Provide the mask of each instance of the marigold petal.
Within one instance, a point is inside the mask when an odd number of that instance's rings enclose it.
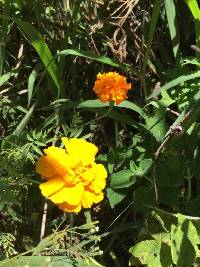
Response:
[[[40,186],[39,187],[43,196],[48,197],[52,194],[56,193],[58,191],[64,186],[64,182],[59,178],[55,177],[57,178],[53,178],[44,183],[40,184]]]
[[[84,191],[84,193],[81,200],[81,203],[84,208],[90,208],[92,206],[93,202],[93,197],[91,192],[89,191]]]
[[[66,150],[69,155],[73,160],[76,163],[81,162],[85,165],[90,164],[93,162],[94,162],[96,153],[98,152],[98,148],[93,144],[83,139],[81,139],[73,138],[69,139],[63,136],[62,141],[64,143]]]
[[[66,174],[66,172],[70,170],[71,166],[70,158],[67,154],[65,150],[54,146],[52,146],[45,149],[44,150],[44,154],[45,152],[47,159],[48,157],[48,161],[52,163],[50,164],[53,164],[53,167],[56,171],[58,175],[62,176]]]
[[[83,185],[79,183],[71,187],[64,187],[60,190],[54,194],[49,197],[50,200],[55,203],[58,204],[65,202],[69,204],[70,205],[74,205],[72,206],[78,205],[79,201],[80,202],[84,189]]]
[[[87,169],[82,175],[82,178],[83,182],[87,185],[95,179],[95,173],[93,168],[91,168]]]
[[[107,172],[105,168],[102,164],[98,164],[94,163],[93,166],[94,171],[95,169],[95,178],[91,183],[89,186],[90,190],[94,191],[97,195],[98,194],[104,189],[106,184]]]
[[[81,208],[81,204],[80,203],[77,205],[69,205],[69,204],[65,202],[65,203],[60,204],[59,207],[61,209],[66,212],[73,212],[77,213],[80,212]]]
[[[91,207],[93,203],[97,203],[103,200],[104,195],[102,191],[100,194],[96,194],[86,190],[86,192],[85,190],[81,200],[81,203],[84,208],[89,208]]]
[[[47,179],[52,177],[56,175],[57,173],[57,172],[54,166],[54,161],[50,158],[46,156],[42,155],[36,163],[36,172],[42,176]]]
[[[109,102],[113,101],[117,104],[121,103],[123,101],[127,98],[127,91],[131,89],[131,85],[130,83],[128,84],[125,77],[121,75],[116,72],[109,72],[107,73],[99,74],[97,75],[97,79],[95,82],[94,88],[93,89],[96,94],[101,101],[104,102],[108,101]]]

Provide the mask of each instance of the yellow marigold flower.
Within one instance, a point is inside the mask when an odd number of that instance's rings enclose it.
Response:
[[[81,139],[74,138],[70,139],[63,137],[62,140],[65,146],[65,150],[57,147],[52,146],[44,150],[45,155],[42,155],[36,163],[36,172],[41,175],[41,177],[47,181],[41,184],[40,183],[41,194],[49,199],[63,210],[69,212],[79,212],[83,206],[83,208],[90,208],[93,203],[98,203],[103,199],[104,195],[102,191],[105,187],[106,183],[107,173],[103,165],[95,163],[95,156],[98,150],[98,148],[93,144]]]
[[[99,99],[103,102],[114,102],[117,104],[119,104],[127,98],[127,93],[131,88],[131,84],[126,82],[126,77],[125,77],[121,75],[116,72],[107,72],[109,73],[98,74],[95,83],[93,90],[97,95]]]

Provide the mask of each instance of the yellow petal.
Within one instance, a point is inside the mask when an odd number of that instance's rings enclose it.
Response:
[[[59,205],[59,208],[66,212],[73,212],[77,213],[80,212],[81,208],[81,204],[80,203],[77,205],[76,206],[70,205],[67,203],[63,203]]]
[[[104,196],[104,193],[102,192],[98,194],[94,194],[93,197],[95,205],[97,203],[98,203],[103,200]]]
[[[56,169],[54,167],[54,163],[51,158],[47,158],[49,157],[42,155],[36,163],[36,172],[41,175],[45,178],[49,178],[55,176],[57,173]]]
[[[81,200],[81,203],[84,208],[89,208],[91,207],[93,203],[97,203],[103,200],[104,194],[101,192],[100,194],[96,194],[89,191],[84,191],[84,193]]]
[[[84,183],[87,185],[93,180],[94,180],[95,176],[95,174],[93,168],[90,168],[88,169],[84,172],[83,172],[81,176]]]
[[[44,150],[44,151],[47,156],[46,156],[51,163],[53,167],[56,171],[59,176],[64,176],[68,170],[70,170],[71,165],[71,161],[65,150],[57,147],[52,146],[48,148]]]
[[[64,137],[63,136],[62,141],[64,144],[67,152],[72,159],[77,162],[82,162],[85,166],[94,162],[95,156],[98,151],[98,149],[95,145],[91,143],[86,141],[86,140],[74,138],[70,139]]]
[[[93,169],[95,173],[95,178],[89,186],[89,188],[97,194],[99,194],[105,187],[106,183],[107,173],[105,168],[102,164],[98,164],[94,163],[93,165]]]
[[[48,197],[52,194],[58,191],[64,186],[64,182],[59,178],[53,178],[44,183],[40,184],[40,186],[39,187],[43,196]]]
[[[70,205],[78,205],[81,199],[84,189],[83,185],[79,183],[74,186],[70,187],[66,187],[66,186],[61,189],[61,190],[54,194],[49,197],[50,200],[55,203],[58,204],[65,202],[66,202]]]
[[[84,191],[84,193],[81,200],[81,203],[84,208],[90,208],[92,206],[93,202],[93,197],[91,192],[89,191]]]

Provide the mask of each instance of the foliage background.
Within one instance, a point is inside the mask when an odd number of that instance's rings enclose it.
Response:
[[[200,12],[197,0],[158,0],[152,1],[142,0],[94,1],[81,0],[43,1],[7,0],[0,2],[1,6],[0,87],[0,133],[1,141],[0,164],[0,266],[24,266],[29,259],[29,264],[42,265],[56,266],[55,256],[62,256],[58,265],[65,264],[72,266],[129,266],[189,266],[199,266],[199,215],[200,168],[199,135],[200,94],[199,87]],[[82,212],[77,215],[65,214],[48,202],[48,213],[44,239],[40,243],[40,232],[44,201],[38,188],[41,179],[35,174],[34,164],[44,148],[62,136],[85,138],[99,146],[98,161],[106,166],[109,174],[105,200],[88,212]],[[124,74],[133,87],[127,100],[115,107],[111,113],[107,114],[108,105],[97,100],[92,90],[98,72],[114,71]],[[27,259],[21,255],[35,256]]]

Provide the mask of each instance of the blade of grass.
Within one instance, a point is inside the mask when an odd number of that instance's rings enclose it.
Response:
[[[6,38],[8,34],[9,30],[9,21],[2,18],[2,25],[0,33],[0,38],[1,42],[0,49],[0,77],[3,73],[3,70],[5,54],[6,44]],[[5,1],[3,11],[3,15],[8,16],[9,16],[10,10],[10,0],[6,0],[8,1]]]
[[[173,124],[170,129],[166,135],[170,133],[169,132],[171,129],[175,129],[178,125],[182,124],[182,125],[184,128],[184,130],[187,130],[193,122],[197,121],[200,116],[200,91],[194,95],[194,96],[192,101],[189,106],[185,108]]]
[[[37,76],[37,72],[34,70],[33,70],[30,75],[28,81],[28,108],[30,104],[32,99],[34,84]]]
[[[40,58],[47,69],[50,75],[53,80],[58,91],[58,95],[60,92],[60,84],[57,71],[57,66],[56,64],[49,48],[43,39],[40,33],[29,23],[25,21],[23,21],[19,19],[15,19],[15,21],[21,30],[23,32],[30,42],[32,46],[33,46],[40,57]]]
[[[183,75],[171,81],[163,86],[162,86],[157,90],[156,90],[147,98],[149,99],[154,98],[159,95],[162,91],[165,91],[178,85],[184,82],[195,79],[195,78],[199,78],[200,76],[200,71],[195,71],[197,72],[192,72],[192,73],[187,75]]]
[[[43,38],[36,28],[31,25],[30,23],[20,19],[12,19],[12,18],[8,16],[0,15],[0,19],[1,18],[8,21],[10,20],[14,21],[25,36],[26,36],[30,43],[35,49],[46,68],[55,85],[55,91],[57,88],[57,95],[60,95],[60,82],[58,74],[58,69],[55,61],[49,48],[45,42]]]
[[[111,65],[111,66],[123,69],[125,71],[133,71],[131,65],[125,64],[123,64],[116,60],[114,60],[108,57],[95,54],[89,51],[84,51],[76,49],[69,49],[61,51],[56,55],[61,56],[67,56],[69,55],[78,56],[93,60],[106,64]],[[135,70],[134,70],[135,73],[137,71]]]
[[[16,74],[16,71],[10,71],[10,72],[3,74],[0,78],[0,87],[5,83],[13,76]]]
[[[13,133],[13,135],[15,135],[19,136],[22,132],[23,130],[26,126],[32,115],[35,108],[35,104],[33,105],[32,105],[30,109],[29,109],[27,113],[21,121]]]
[[[169,30],[170,33],[173,50],[173,53],[177,63],[178,61],[179,63],[180,57],[179,51],[180,39],[178,27],[176,15],[175,4],[174,5],[174,0],[165,0],[165,7],[167,18]]]
[[[147,47],[145,51],[144,60],[143,59],[142,76],[142,82],[144,90],[144,95],[145,99],[147,98],[146,85],[145,80],[145,76],[146,66],[147,66],[152,44],[153,38],[155,31],[159,15],[160,11],[161,0],[155,0],[153,8],[153,10],[150,24],[148,36]]]
[[[189,8],[195,20],[195,24],[196,38],[196,44],[199,48],[200,46],[200,10],[198,4],[196,0],[184,0],[187,5]],[[196,55],[199,59],[200,57],[200,55],[198,51]]]

